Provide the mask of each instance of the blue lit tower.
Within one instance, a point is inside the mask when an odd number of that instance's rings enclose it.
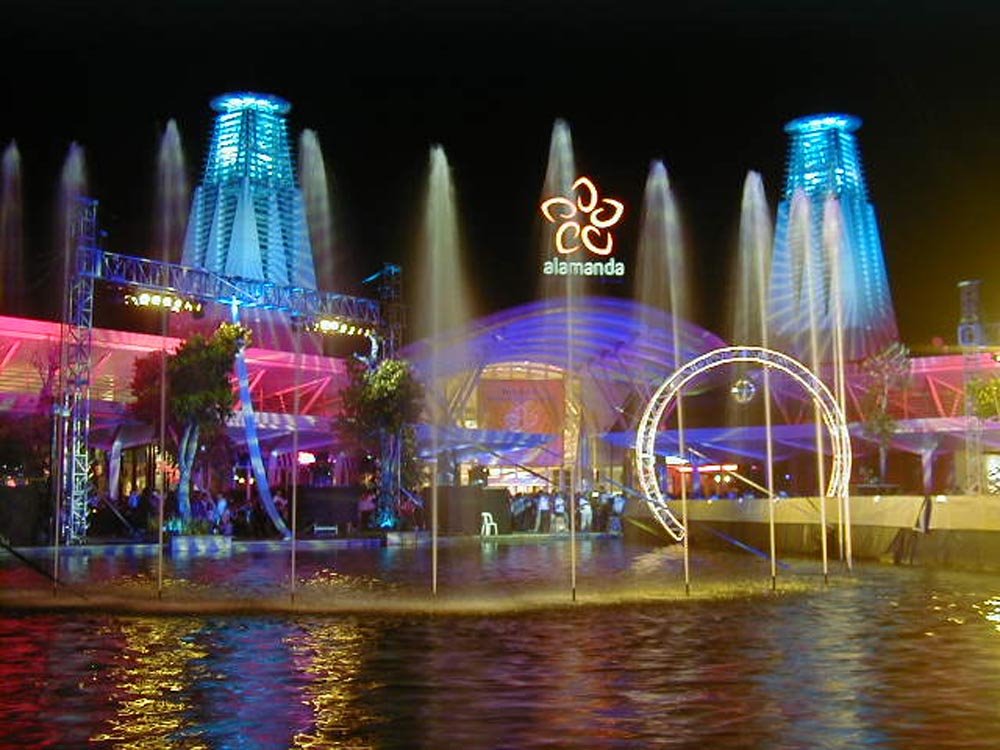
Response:
[[[212,108],[217,112],[202,181],[195,190],[183,253],[182,264],[206,269],[223,276],[270,282],[277,285],[316,289],[315,271],[301,192],[297,184],[285,116],[291,108],[289,103],[275,96],[250,93],[223,94],[212,101]]]
[[[855,133],[860,126],[859,118],[841,114],[821,114],[794,119],[784,127],[790,138],[786,181],[777,216],[769,295],[769,327],[774,345],[810,362],[810,333],[814,325],[820,361],[832,361],[832,334],[838,317],[842,325],[845,360],[859,360],[899,339],[874,208],[869,201]],[[839,286],[839,306],[834,300]]]

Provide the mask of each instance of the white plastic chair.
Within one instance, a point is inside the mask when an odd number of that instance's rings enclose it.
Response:
[[[499,533],[498,526],[493,517],[491,512],[481,512],[481,525],[480,536],[498,535]]]

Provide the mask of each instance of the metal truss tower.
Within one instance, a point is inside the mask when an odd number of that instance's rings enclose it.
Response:
[[[842,322],[844,359],[854,362],[878,351],[899,338],[874,208],[870,203],[855,133],[861,125],[858,118],[842,114],[821,114],[794,119],[784,127],[790,138],[786,182],[777,215],[773,261],[771,266],[768,318],[773,341],[778,347],[808,362],[809,356],[811,321],[817,328],[822,361],[831,361],[832,340],[837,318]],[[826,227],[826,204],[829,197],[837,198],[840,210],[840,227]],[[837,236],[836,258],[831,250],[831,228]],[[839,287],[840,308],[835,314],[836,302],[832,297]]]
[[[65,374],[58,412],[63,446],[57,458],[62,472],[60,484],[70,509],[65,537],[70,544],[84,542],[87,531],[89,479],[90,347],[93,323],[94,285],[96,280],[147,292],[206,304],[215,303],[234,308],[260,308],[281,312],[296,320],[312,320],[330,318],[371,330],[382,342],[399,340],[398,328],[383,321],[381,305],[374,300],[314,290],[279,286],[266,282],[224,278],[205,270],[108,252],[97,246],[96,201],[83,199],[75,231],[77,240],[73,271],[68,286],[67,311],[62,340],[62,354]],[[267,493],[263,464],[258,460],[260,490]],[[244,419],[254,420],[248,397],[244,397]],[[253,425],[248,424],[248,438],[254,432]]]
[[[67,544],[79,544],[85,540],[88,528],[90,477],[89,437],[90,421],[90,361],[93,318],[93,276],[88,265],[97,250],[97,201],[80,198],[73,227],[73,257],[65,259],[72,271],[67,288],[66,311],[61,340],[62,389],[58,414],[61,421],[62,443],[60,491],[68,506],[67,518],[63,531]]]
[[[382,321],[383,341],[381,356],[385,358],[394,358],[402,343],[403,330],[405,326],[405,310],[402,297],[402,282],[400,266],[386,262],[380,274],[378,290]]]

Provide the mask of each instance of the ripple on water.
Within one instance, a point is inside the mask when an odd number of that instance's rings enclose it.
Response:
[[[687,597],[669,555],[585,564],[605,575],[584,575],[577,604],[569,604],[563,571],[492,593],[455,585],[432,607],[417,555],[370,558],[368,568],[345,558],[316,560],[300,569],[302,599],[316,590],[324,615],[291,609],[274,559],[257,584],[285,603],[284,611],[182,613],[171,617],[100,612],[44,612],[0,617],[5,677],[0,683],[0,712],[5,718],[5,744],[15,747],[535,747],[888,748],[995,748],[995,728],[1000,720],[1000,582],[994,577],[859,566],[853,577],[836,576],[824,587],[813,563],[793,564],[772,595],[766,571],[740,556],[695,563],[693,592]],[[222,576],[167,577],[165,602],[211,599],[222,590],[234,596],[253,576],[241,570],[238,585],[218,583]],[[339,611],[327,599],[413,602],[410,607]],[[150,601],[148,573],[135,572],[112,584]],[[518,554],[496,565],[526,566],[529,559]],[[462,601],[482,594],[483,603]]]

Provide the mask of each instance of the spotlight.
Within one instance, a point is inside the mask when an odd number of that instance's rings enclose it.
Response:
[[[191,312],[198,318],[203,314],[203,303],[195,299],[187,299],[171,294],[164,294],[141,290],[125,291],[122,299],[125,305],[144,307],[153,307],[168,310],[175,313],[184,312]]]
[[[366,329],[360,326],[343,320],[332,318],[320,318],[307,326],[308,329],[325,334],[335,335],[360,336],[366,336],[371,334],[371,329]]]

